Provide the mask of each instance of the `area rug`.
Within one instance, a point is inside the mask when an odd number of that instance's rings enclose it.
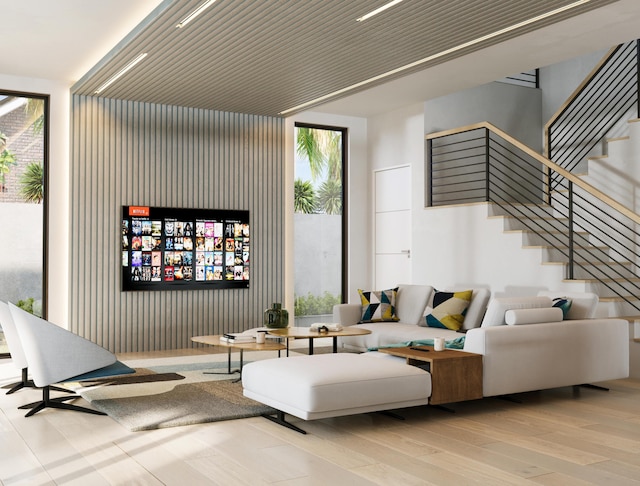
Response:
[[[269,413],[276,413],[273,409],[243,396],[241,382],[234,382],[239,375],[217,374],[205,374],[205,372],[224,373],[227,368],[226,355],[218,358],[217,362],[170,363],[148,368],[136,368],[136,374],[88,383],[79,384],[76,391],[96,409],[104,412],[130,431],[139,431],[251,417]],[[232,368],[236,369],[240,363],[232,362]]]

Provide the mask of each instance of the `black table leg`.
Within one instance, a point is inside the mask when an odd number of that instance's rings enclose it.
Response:
[[[203,372],[203,374],[232,374],[236,373],[241,372],[242,364],[242,357],[243,357],[242,353],[243,349],[240,349],[240,369],[238,370],[232,370],[231,367],[231,354],[232,348],[228,348],[228,368],[227,372]]]

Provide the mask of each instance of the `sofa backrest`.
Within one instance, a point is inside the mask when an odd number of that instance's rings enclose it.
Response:
[[[396,313],[400,322],[410,324],[423,324],[425,309],[434,290],[433,286],[425,285],[419,285],[399,284],[396,299]],[[464,318],[463,329],[471,329],[480,326],[491,294],[489,289],[481,288],[473,289],[471,302]],[[446,289],[452,291],[459,291],[469,289],[468,288],[462,288]]]
[[[572,320],[593,318],[599,301],[599,297],[595,293],[585,292],[544,291],[539,291],[537,296],[545,296],[551,298],[552,300],[556,298],[564,298],[571,299],[572,303],[566,318]]]
[[[491,294],[489,289],[480,288],[478,289],[473,289],[472,298],[470,305],[466,313],[463,325],[463,329],[467,330],[480,327],[483,317],[484,317]]]
[[[396,314],[400,322],[408,324],[418,324],[423,318],[423,314],[429,298],[434,290],[433,286],[423,285],[419,285],[399,284],[396,299]]]

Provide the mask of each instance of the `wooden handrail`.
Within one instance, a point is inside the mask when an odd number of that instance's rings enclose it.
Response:
[[[484,128],[489,130],[496,134],[555,172],[562,176],[584,190],[597,199],[616,210],[636,223],[640,225],[640,215],[629,209],[607,195],[590,184],[564,169],[546,157],[539,154],[529,147],[487,121],[482,122],[453,129],[446,130],[426,135],[424,139],[428,140]]]
[[[600,70],[609,60],[618,49],[621,48],[622,44],[612,47],[602,58],[580,84],[560,107],[552,116],[544,126],[544,152],[545,157],[549,158],[549,149],[548,145],[549,131],[550,127],[564,111],[577,97],[581,93],[585,87],[595,76]]]

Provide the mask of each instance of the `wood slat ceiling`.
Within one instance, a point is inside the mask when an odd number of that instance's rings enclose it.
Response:
[[[405,69],[403,67],[575,2],[570,0],[407,0],[362,23],[355,19],[386,3],[384,0],[218,0],[199,17],[183,28],[175,28],[178,22],[201,4],[204,0],[166,0],[106,57],[72,88],[75,94],[93,95],[96,89],[140,53],[147,52],[149,56],[99,95],[104,97],[272,116],[337,92],[323,102],[409,74],[610,3],[616,0],[594,0],[567,11]],[[360,83],[361,85],[347,92],[339,92]]]

